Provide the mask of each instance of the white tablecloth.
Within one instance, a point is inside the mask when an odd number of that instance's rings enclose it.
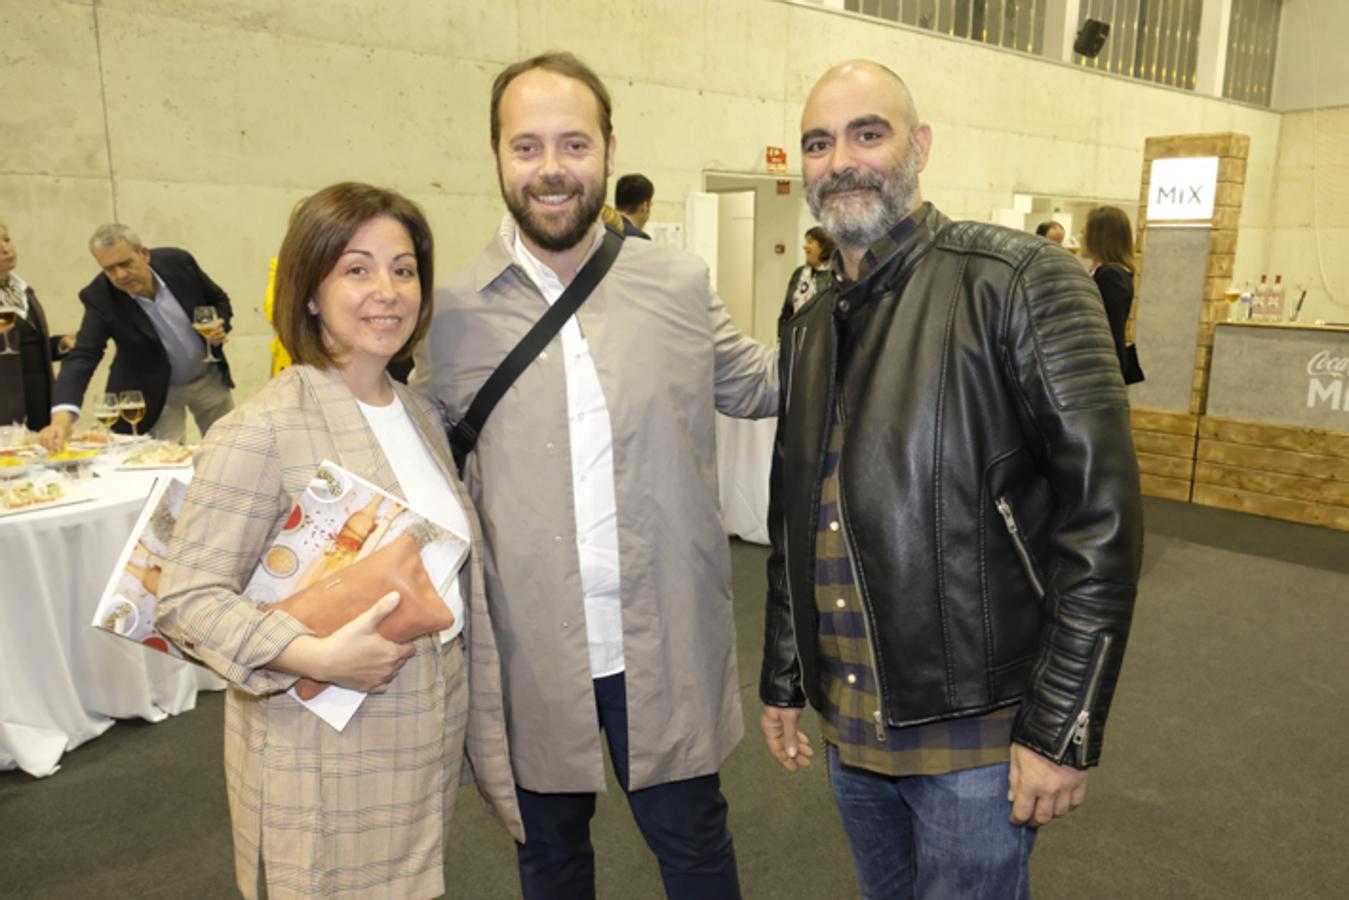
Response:
[[[717,414],[716,420],[717,462],[720,501],[724,525],[728,533],[754,543],[768,544],[767,518],[769,482],[776,418],[757,420],[736,419]]]
[[[222,689],[225,683],[206,670],[92,628],[90,623],[103,590],[134,525],[157,472],[117,473],[103,467],[104,477],[79,483],[97,494],[92,501],[0,518],[0,770],[17,767],[39,778],[56,772],[61,754],[105,732],[116,718],[139,718],[154,721],[194,708],[198,689]]]

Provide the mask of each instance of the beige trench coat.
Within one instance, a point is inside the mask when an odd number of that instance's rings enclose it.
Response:
[[[715,772],[743,734],[731,604],[729,548],[718,505],[714,428],[715,410],[738,417],[769,417],[777,411],[776,354],[740,334],[710,286],[707,267],[694,256],[646,241],[628,240],[607,276],[577,313],[593,357],[612,423],[632,790]],[[489,602],[503,661],[512,757],[517,783],[537,792],[590,792],[604,790],[603,758],[594,702],[576,538],[564,366],[560,336],[523,373],[492,413],[464,473],[484,525]],[[457,420],[487,377],[546,309],[546,300],[511,255],[515,225],[508,219],[475,264],[439,291],[433,328],[419,351],[414,384],[438,400],[448,420]]]
[[[296,636],[308,631],[287,613],[261,611],[239,593],[317,465],[327,457],[401,497],[396,478],[349,390],[336,372],[293,365],[211,430],[205,443],[174,538],[156,624],[176,644],[233,682],[226,697],[225,758],[238,887],[247,896],[254,896],[262,857],[269,896],[434,896],[443,893],[444,836],[465,746],[450,738],[465,732],[451,693],[464,688],[443,663],[459,652],[455,641],[442,649],[435,637],[425,637],[384,695],[370,695],[344,731],[337,732],[283,693],[296,678],[264,668]],[[517,840],[523,836],[509,767],[500,689],[500,666],[484,597],[479,525],[463,485],[449,477],[468,514],[474,550],[460,577],[466,608],[465,639],[469,685],[465,781],[472,774],[489,806]],[[395,387],[436,460],[448,474],[454,471],[435,413],[424,400],[399,385]]]

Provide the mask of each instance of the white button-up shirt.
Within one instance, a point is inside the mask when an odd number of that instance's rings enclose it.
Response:
[[[623,672],[624,666],[616,497],[613,464],[613,440],[609,411],[587,342],[574,316],[568,319],[560,331],[565,373],[577,543],[592,677],[599,678]],[[561,296],[565,287],[553,271],[531,254],[522,241],[517,228],[513,247],[516,260],[533,280],[550,306]],[[596,226],[595,245],[603,240],[603,226]]]

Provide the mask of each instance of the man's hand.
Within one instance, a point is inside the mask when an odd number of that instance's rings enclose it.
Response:
[[[807,735],[797,731],[797,724],[802,710],[795,708],[782,708],[765,705],[760,723],[770,753],[788,772],[795,773],[799,768],[809,766],[814,752]]]
[[[220,347],[228,340],[228,333],[224,330],[223,325],[214,331],[207,334],[204,338],[213,346]]]
[[[1057,764],[1027,747],[1013,742],[1010,755],[1008,800],[1012,803],[1011,821],[1015,824],[1038,827],[1067,814],[1082,804],[1086,793],[1087,771]]]
[[[59,353],[65,353],[72,349],[76,343],[76,335],[72,332],[61,336],[58,346]]]
[[[55,453],[61,451],[69,440],[74,417],[68,410],[58,410],[52,414],[52,422],[38,433],[38,442],[50,453]]]

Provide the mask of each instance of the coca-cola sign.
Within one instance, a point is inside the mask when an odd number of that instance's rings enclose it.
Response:
[[[1337,356],[1329,350],[1321,349],[1308,358],[1306,371],[1309,378],[1306,405],[1309,409],[1324,405],[1330,408],[1349,412],[1349,389],[1346,389],[1346,383],[1349,379],[1349,356]]]

